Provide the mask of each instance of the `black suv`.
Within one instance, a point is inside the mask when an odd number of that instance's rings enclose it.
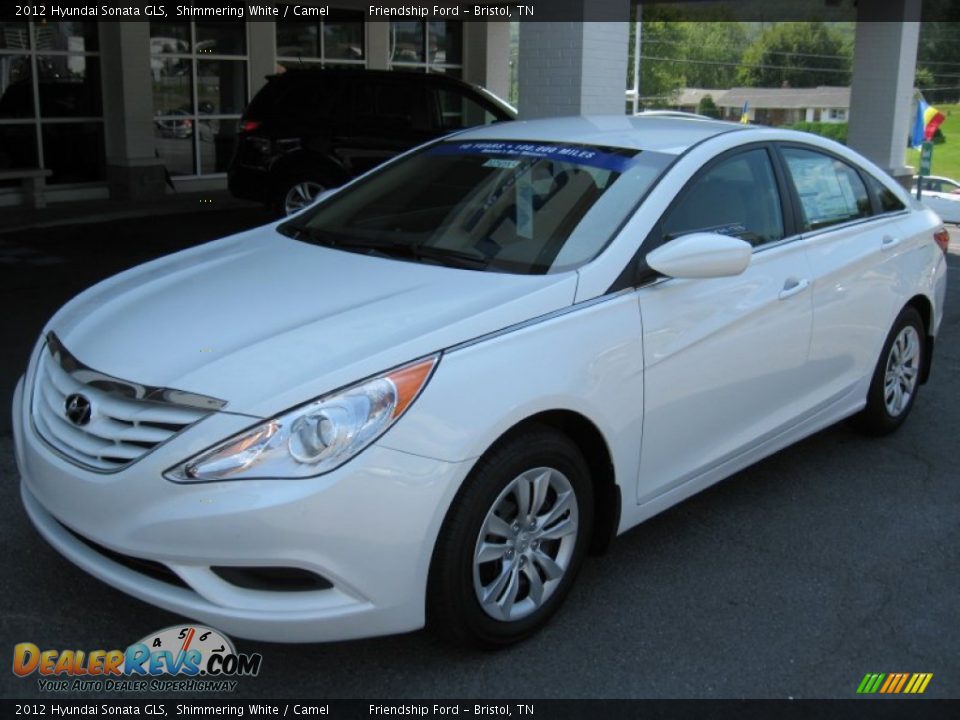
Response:
[[[335,187],[410,148],[434,138],[467,127],[516,118],[513,109],[483,89],[443,75],[408,72],[341,69],[298,69],[271,76],[249,105],[241,121],[237,147],[227,178],[233,196],[267,202],[278,212],[288,214],[300,209],[326,188]]]

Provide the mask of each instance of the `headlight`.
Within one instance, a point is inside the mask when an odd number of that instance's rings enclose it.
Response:
[[[243,432],[167,471],[166,477],[177,482],[192,482],[260,478],[301,478],[317,476],[339,467],[367,447],[390,427],[405,411],[424,387],[439,359],[439,355],[434,355],[305,404]]]

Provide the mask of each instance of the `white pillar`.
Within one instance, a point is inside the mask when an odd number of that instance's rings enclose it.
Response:
[[[367,65],[368,69],[384,70],[390,68],[390,22],[383,21],[366,22],[367,58]]]
[[[608,6],[619,17],[625,18],[622,22],[521,22],[519,46],[519,110],[521,118],[531,118],[563,115],[624,114],[629,35],[629,0],[591,0],[591,11],[595,12],[598,5]],[[585,8],[587,0],[580,0]]]
[[[502,21],[463,23],[464,35],[464,80],[482,86],[506,100],[509,94],[510,72],[509,68],[510,50],[510,23]]]
[[[861,2],[858,7],[849,121],[848,144],[904,183],[909,181],[913,171],[904,164],[905,150],[913,116],[913,83],[916,66],[921,0],[897,0],[891,3]],[[891,5],[895,5],[898,17],[891,18]]]
[[[101,65],[104,113],[107,177],[111,197],[126,200],[139,200],[160,197],[165,193],[165,175],[161,162],[155,157],[154,122],[151,98],[151,67],[149,23],[143,22],[100,22]]]
[[[276,51],[276,23],[265,21],[247,22],[248,36],[248,55],[250,82],[250,100],[266,83],[266,76],[277,72]]]

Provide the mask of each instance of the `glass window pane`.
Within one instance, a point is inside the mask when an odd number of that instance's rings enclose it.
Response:
[[[47,22],[34,24],[36,42],[35,46],[37,50],[42,51],[54,50],[58,51],[89,52],[98,50],[98,34],[96,22]]]
[[[33,124],[27,125],[0,125],[0,171],[29,168],[37,168],[39,164],[37,145],[36,130]],[[9,181],[0,181],[0,187],[7,186],[20,185],[19,179]]]
[[[669,239],[696,231],[705,231],[738,237],[749,242],[754,246],[782,239],[784,235],[782,212],[776,182],[767,152],[761,149],[744,152],[719,162],[685,191],[679,203],[663,222],[664,236]]]
[[[37,55],[37,65],[39,77],[38,87],[41,117],[97,117],[102,115],[102,108],[99,69],[99,58],[79,55]]]
[[[33,86],[31,78],[31,67],[29,55],[0,55],[0,117],[4,118],[19,117],[34,117]]]
[[[276,33],[277,55],[282,57],[307,58],[320,58],[319,24],[315,22],[290,22],[276,22]]]
[[[390,40],[392,49],[391,62],[424,62],[424,24],[420,22],[391,22],[391,36]]]
[[[784,148],[783,153],[788,169],[800,198],[804,219],[804,230],[812,230],[858,218],[867,217],[871,214],[871,205],[866,189],[857,172],[844,162],[817,152],[793,148]]]
[[[197,138],[200,150],[200,174],[205,174],[226,172],[235,149],[238,120],[230,119],[199,120],[199,130]]]
[[[24,50],[29,49],[29,39],[28,26],[26,22],[0,22],[0,49]]]
[[[246,61],[197,60],[197,74],[198,114],[241,114],[246,104]]]
[[[103,130],[103,123],[45,123],[42,127],[42,136],[45,164],[54,174],[46,181],[51,184],[59,184],[101,181],[105,179],[105,156]]]
[[[155,54],[181,54],[190,52],[190,32],[189,23],[185,22],[175,23],[161,22],[150,22],[150,53]]]
[[[324,37],[324,56],[328,59],[364,60],[365,56],[363,13],[351,13],[343,12],[323,24]]]
[[[191,117],[157,120],[154,124],[155,149],[159,158],[171,176],[195,174],[194,163],[194,150],[193,145],[194,123]]]
[[[246,55],[246,27],[244,23],[228,22],[196,22],[196,54],[242,55]]]
[[[187,59],[151,56],[151,65],[153,105],[155,115],[166,115],[188,113],[192,112],[191,60]]]
[[[456,22],[429,22],[429,55],[431,63],[461,64],[462,60],[462,23]]]

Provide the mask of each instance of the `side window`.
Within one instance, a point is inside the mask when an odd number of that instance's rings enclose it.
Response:
[[[754,149],[723,159],[690,185],[684,192],[680,201],[669,213],[663,223],[664,238],[668,240],[691,232],[706,231],[739,237],[755,246],[779,240],[784,237],[783,215],[776,180],[768,153],[765,149]]]
[[[426,130],[430,128],[427,98],[421,83],[388,82],[384,83],[366,82],[358,85],[355,106],[355,114],[358,120],[390,127],[395,130],[401,129]]]
[[[479,103],[466,95],[454,89],[439,86],[436,90],[437,106],[440,114],[438,128],[442,130],[453,130],[481,125],[486,125],[495,121],[496,117]]]
[[[868,183],[871,192],[877,200],[883,213],[900,211],[905,209],[904,205],[898,197],[878,180],[867,174]]]
[[[871,204],[867,190],[856,171],[844,162],[819,152],[786,146],[783,150],[783,155],[799,196],[802,209],[803,230],[813,230],[871,215]]]

